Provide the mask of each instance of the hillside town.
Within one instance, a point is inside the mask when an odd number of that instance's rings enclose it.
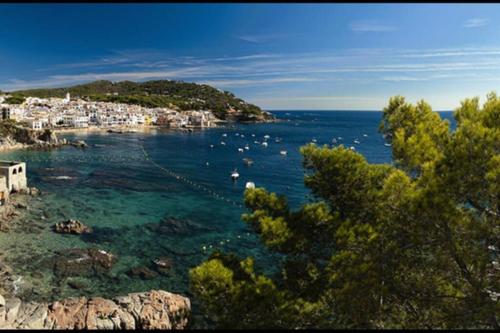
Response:
[[[11,119],[25,124],[30,128],[36,130],[46,129],[83,128],[95,127],[100,128],[157,126],[173,128],[203,128],[214,127],[220,120],[209,110],[194,111],[179,111],[168,108],[149,108],[136,105],[106,102],[87,101],[82,99],[72,99],[68,92],[65,98],[46,98],[28,97],[20,104],[6,104],[6,100],[10,95],[0,95],[1,120]]]

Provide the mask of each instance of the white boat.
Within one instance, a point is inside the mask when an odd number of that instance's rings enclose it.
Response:
[[[255,137],[255,134],[251,134],[252,137]]]
[[[368,135],[367,134],[363,134],[363,137],[368,137]]]
[[[239,133],[235,133],[236,136],[239,136]]]
[[[387,147],[391,147],[391,145],[392,144],[388,143],[383,144]]]
[[[271,137],[268,135],[264,135],[265,140],[266,139],[269,139]]]
[[[249,166],[253,164],[254,163],[253,160],[252,160],[249,158],[243,158],[243,163],[244,161],[245,165]]]
[[[332,140],[333,145],[334,144],[338,142],[337,141],[334,137]]]
[[[285,150],[281,150],[280,153],[282,155],[287,155],[287,151]]]
[[[225,133],[221,135],[224,137],[227,137],[227,134]]]
[[[246,145],[245,145],[244,149],[247,150],[249,150],[249,148],[248,144]]]
[[[226,145],[227,144],[223,141],[222,140],[220,144],[222,145]]]
[[[311,141],[311,142],[316,143],[317,141],[314,137]]]
[[[265,148],[266,146],[267,148],[268,144],[267,142],[263,142],[262,144]]]
[[[260,142],[258,141],[254,141],[255,144],[260,144]]]
[[[231,173],[231,179],[233,180],[237,180],[235,179],[239,178],[239,174],[236,169]]]
[[[238,152],[242,152],[245,150],[242,148],[238,148]]]
[[[343,140],[343,138],[339,136],[337,139],[339,140]]]
[[[354,146],[352,146],[351,145],[350,150],[355,151],[356,150]]]
[[[356,139],[357,140],[354,140],[355,145],[356,144],[360,144],[360,141]]]
[[[255,189],[255,185],[254,182],[247,182],[245,186],[246,189]]]
[[[210,144],[210,148],[214,148],[214,145],[212,144]]]
[[[240,137],[244,138],[245,137],[242,133]]]

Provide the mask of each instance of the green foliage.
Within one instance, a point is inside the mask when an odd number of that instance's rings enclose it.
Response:
[[[243,328],[498,328],[499,303],[494,294],[500,292],[500,269],[498,265],[498,250],[500,246],[500,98],[491,93],[481,109],[477,98],[465,100],[455,112],[458,127],[452,132],[448,124],[423,101],[413,105],[406,103],[403,97],[392,97],[384,111],[380,130],[392,144],[395,166],[370,164],[359,154],[341,146],[332,148],[307,145],[301,149],[306,170],[305,183],[314,196],[315,202],[306,203],[298,211],[291,211],[285,198],[260,188],[246,190],[245,203],[250,212],[241,217],[260,236],[266,247],[284,256],[280,275],[268,276],[254,272],[252,259],[241,260],[234,256],[217,253],[190,272],[193,291],[202,301],[208,314],[223,328]]]
[[[12,95],[14,96],[7,97],[4,101],[4,103],[9,104],[22,104],[25,100],[26,99],[22,96],[18,95]]]
[[[28,96],[44,98],[56,97],[63,98],[69,91],[71,95],[95,101],[115,102],[140,105],[146,107],[173,107],[183,110],[212,110],[218,118],[225,119],[228,115],[228,110],[232,108],[241,111],[238,120],[249,120],[268,117],[259,107],[245,102],[226,91],[221,91],[210,86],[178,81],[162,80],[150,81],[139,83],[129,81],[115,82],[102,80],[66,88],[34,89],[14,92],[18,96]]]

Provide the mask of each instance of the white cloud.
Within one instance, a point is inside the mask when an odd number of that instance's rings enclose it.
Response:
[[[484,26],[488,24],[489,22],[489,20],[484,18],[471,18],[464,22],[463,27],[468,28],[475,28]]]

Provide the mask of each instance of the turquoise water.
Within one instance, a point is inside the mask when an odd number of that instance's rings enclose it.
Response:
[[[26,161],[29,185],[39,187],[45,194],[31,202],[28,213],[13,231],[0,234],[0,243],[4,258],[23,277],[19,293],[26,298],[40,300],[52,300],[67,296],[88,295],[109,296],[158,288],[191,296],[188,289],[188,269],[195,266],[205,259],[214,248],[235,252],[242,256],[253,256],[263,269],[275,267],[278,259],[266,251],[240,218],[243,212],[242,197],[247,180],[287,196],[294,207],[308,200],[308,192],[303,183],[303,172],[299,147],[315,139],[318,145],[331,144],[333,138],[343,137],[337,142],[354,147],[372,163],[391,162],[391,150],[387,147],[378,131],[381,112],[301,112],[275,112],[284,121],[267,124],[240,124],[230,127],[191,132],[156,130],[150,133],[102,134],[66,134],[67,139],[84,139],[90,146],[85,150],[69,147],[51,151],[17,151],[0,154],[0,158]],[[117,255],[118,260],[109,273],[82,277],[61,277],[54,274],[53,258],[60,249],[95,247]],[[130,276],[125,273],[134,266],[152,267],[152,261],[159,256],[168,257],[173,261],[173,267],[169,275],[159,275],[151,279]],[[50,226],[67,218],[78,219],[95,230],[91,235],[62,235],[53,233]],[[158,230],[159,222],[166,218],[177,218],[178,226],[167,230]],[[77,279],[84,284],[84,288],[74,289],[67,285],[68,279]],[[235,182],[231,181],[230,174],[236,167],[241,177]],[[270,135],[268,148],[254,142],[262,142],[265,135]],[[241,160],[246,157],[254,161],[253,166],[246,166]],[[238,152],[247,143],[250,150]],[[287,150],[287,156],[280,155],[280,150]],[[357,138],[360,144],[352,143]]]

